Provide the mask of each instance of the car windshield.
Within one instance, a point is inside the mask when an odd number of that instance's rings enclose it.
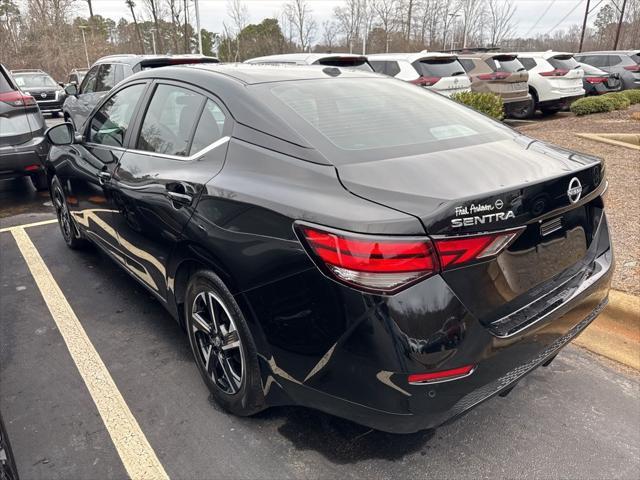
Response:
[[[570,70],[575,68],[579,66],[578,62],[570,55],[564,55],[560,56],[556,56],[548,59],[548,62],[556,69]]]
[[[0,68],[0,93],[4,93],[6,92],[13,91],[13,89],[10,84],[7,78],[6,79],[4,73]]]
[[[294,128],[307,137],[300,127],[300,119],[341,151],[349,151],[346,162],[353,161],[353,156],[361,150],[365,158],[397,156],[404,152],[395,149],[402,146],[407,154],[416,154],[448,148],[449,144],[461,146],[486,142],[508,137],[509,133],[505,128],[475,112],[439,95],[407,83],[384,79],[350,79],[298,81],[269,84],[266,88],[279,101],[272,104],[276,110]],[[377,149],[381,155],[374,155]]]
[[[45,74],[15,74],[14,78],[17,84],[21,89],[28,88],[58,87],[58,85],[49,75]]]
[[[413,62],[413,65],[420,75],[426,77],[442,77],[462,75],[466,73],[459,61],[455,58],[433,58],[431,59],[424,59]]]
[[[515,56],[496,56],[486,60],[486,63],[491,67],[493,71],[504,72],[509,72],[509,73],[522,71],[526,70],[525,68]]]

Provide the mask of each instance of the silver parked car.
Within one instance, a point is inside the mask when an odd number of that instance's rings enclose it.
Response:
[[[577,61],[591,65],[609,73],[618,74],[623,84],[623,89],[627,89],[640,88],[640,50],[629,50],[625,51],[608,51],[586,52],[579,53],[574,56]]]

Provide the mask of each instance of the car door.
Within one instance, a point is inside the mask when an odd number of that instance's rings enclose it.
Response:
[[[155,84],[146,109],[136,122],[137,137],[130,139],[130,148],[123,155],[111,181],[117,209],[113,223],[118,233],[120,247],[127,260],[129,270],[160,298],[166,300],[168,291],[167,265],[169,257],[181,237],[182,230],[194,212],[195,205],[207,181],[221,170],[226,154],[231,126],[230,116],[217,99],[199,89],[173,82],[163,81]]]
[[[110,187],[110,179],[119,161],[125,150],[124,145],[130,134],[129,127],[148,83],[140,82],[120,88],[104,101],[88,121],[84,133],[82,142],[71,145],[69,158],[57,162],[56,173],[60,178],[67,198],[70,211],[77,224],[87,236],[117,259],[121,259],[117,235],[113,226],[114,199]]]

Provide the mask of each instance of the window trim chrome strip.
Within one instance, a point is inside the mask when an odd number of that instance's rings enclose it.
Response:
[[[195,153],[189,156],[182,156],[158,153],[159,152],[152,152],[144,150],[134,149],[126,149],[127,153],[128,152],[144,155],[147,155],[174,160],[187,161],[191,161],[196,160],[210,151],[228,142],[232,138],[229,136],[224,136],[216,141]]]

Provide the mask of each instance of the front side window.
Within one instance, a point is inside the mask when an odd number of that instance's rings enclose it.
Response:
[[[96,79],[99,67],[101,66],[95,66],[89,71],[84,79],[80,89],[82,93],[92,93],[96,92]]]
[[[136,84],[119,91],[108,99],[97,112],[92,119],[90,123],[90,128],[88,136],[88,142],[102,145],[118,147],[123,147],[126,133],[134,114],[136,106],[145,88],[146,84]]]
[[[97,76],[96,91],[101,92],[111,90],[115,84],[115,65],[111,64],[102,64]]]
[[[156,89],[145,115],[136,147],[140,150],[176,156],[185,156],[189,154],[191,140],[205,100],[204,96],[187,89],[172,85],[160,84]]]

